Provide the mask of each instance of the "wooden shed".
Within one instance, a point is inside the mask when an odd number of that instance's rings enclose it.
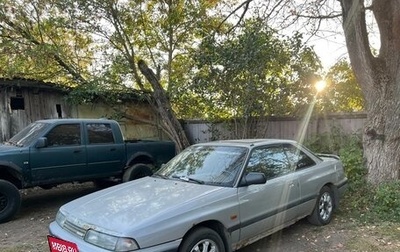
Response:
[[[48,118],[62,118],[71,116],[71,107],[66,104],[64,97],[66,94],[66,90],[56,85],[39,81],[17,78],[19,79],[0,79],[0,140],[3,141],[9,138],[30,123],[36,120]]]
[[[113,108],[100,101],[93,103],[78,105],[73,105],[68,103],[66,97],[70,92],[61,86],[53,83],[48,83],[40,81],[20,78],[8,79],[0,78],[0,142],[7,140],[30,123],[37,120],[53,118],[114,118],[117,111],[122,112],[130,118],[136,118],[136,120],[132,120],[124,118],[120,119],[121,128],[126,138],[131,139],[137,138],[144,139],[166,139],[158,126],[159,117],[155,114],[147,102],[143,99],[137,99],[138,94],[131,96],[123,96],[126,98],[120,104]]]

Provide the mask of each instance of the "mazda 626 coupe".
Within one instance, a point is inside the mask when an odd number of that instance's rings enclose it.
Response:
[[[180,153],[150,177],[146,177],[114,186],[77,199],[62,206],[57,213],[56,220],[50,224],[50,238],[54,241],[53,245],[67,243],[70,251],[89,252],[124,251],[155,252],[177,251],[182,252],[224,252],[233,251],[282,229],[305,217],[314,225],[324,225],[329,223],[347,184],[347,180],[341,162],[337,156],[315,154],[295,141],[270,139],[252,139],[250,140],[228,140],[193,145]]]

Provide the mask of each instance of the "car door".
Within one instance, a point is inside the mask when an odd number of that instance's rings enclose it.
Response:
[[[47,139],[47,147],[39,148],[32,147],[30,150],[30,163],[32,178],[35,183],[40,184],[52,182],[57,183],[65,181],[69,181],[73,178],[79,178],[81,174],[86,168],[86,150],[84,145],[82,145],[81,128],[81,123],[68,123],[57,125],[50,130],[45,136]]]
[[[241,230],[240,237],[241,240],[246,240],[256,236],[268,233],[295,219],[297,215],[296,211],[297,203],[300,195],[298,182],[296,176],[292,171],[293,168],[283,150],[281,145],[269,146],[253,149],[250,155],[249,161],[245,170],[245,174],[249,172],[260,172],[264,173],[267,179],[267,183],[260,185],[252,185],[238,188],[238,196],[240,207]]]
[[[103,176],[108,176],[117,174],[121,172],[123,167],[125,164],[125,146],[124,142],[118,143],[116,142],[111,125],[108,123],[104,123],[90,122],[85,125],[87,142],[87,156],[88,166],[87,175],[96,176],[94,177]]]
[[[289,159],[295,166],[296,171],[295,172],[298,178],[300,187],[300,198],[299,203],[298,213],[300,217],[306,216],[310,214],[314,208],[316,199],[322,186],[328,181],[332,173],[318,161],[318,159],[309,155],[307,150],[300,149],[296,146],[289,144],[285,144],[284,149]]]

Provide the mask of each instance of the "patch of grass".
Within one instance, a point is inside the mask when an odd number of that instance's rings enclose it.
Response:
[[[349,216],[359,220],[360,222],[377,223],[387,221],[400,224],[400,181],[389,182],[378,186],[373,186],[366,182],[359,181],[356,183],[351,183],[349,188],[341,202],[340,211]]]
[[[383,220],[392,221],[400,223],[400,181],[393,181],[395,182],[390,182],[379,185],[376,189],[373,202],[372,209],[375,213],[379,215]]]
[[[400,229],[399,225],[385,222],[382,222],[378,225],[367,225],[359,226],[357,232],[355,236],[348,240],[346,247],[351,251],[357,251],[392,252],[396,252],[400,251]]]

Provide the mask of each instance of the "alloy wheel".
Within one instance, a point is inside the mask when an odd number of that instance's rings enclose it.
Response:
[[[325,221],[329,219],[332,213],[333,209],[333,204],[331,195],[327,192],[326,192],[321,195],[319,203],[319,211],[321,219]]]

